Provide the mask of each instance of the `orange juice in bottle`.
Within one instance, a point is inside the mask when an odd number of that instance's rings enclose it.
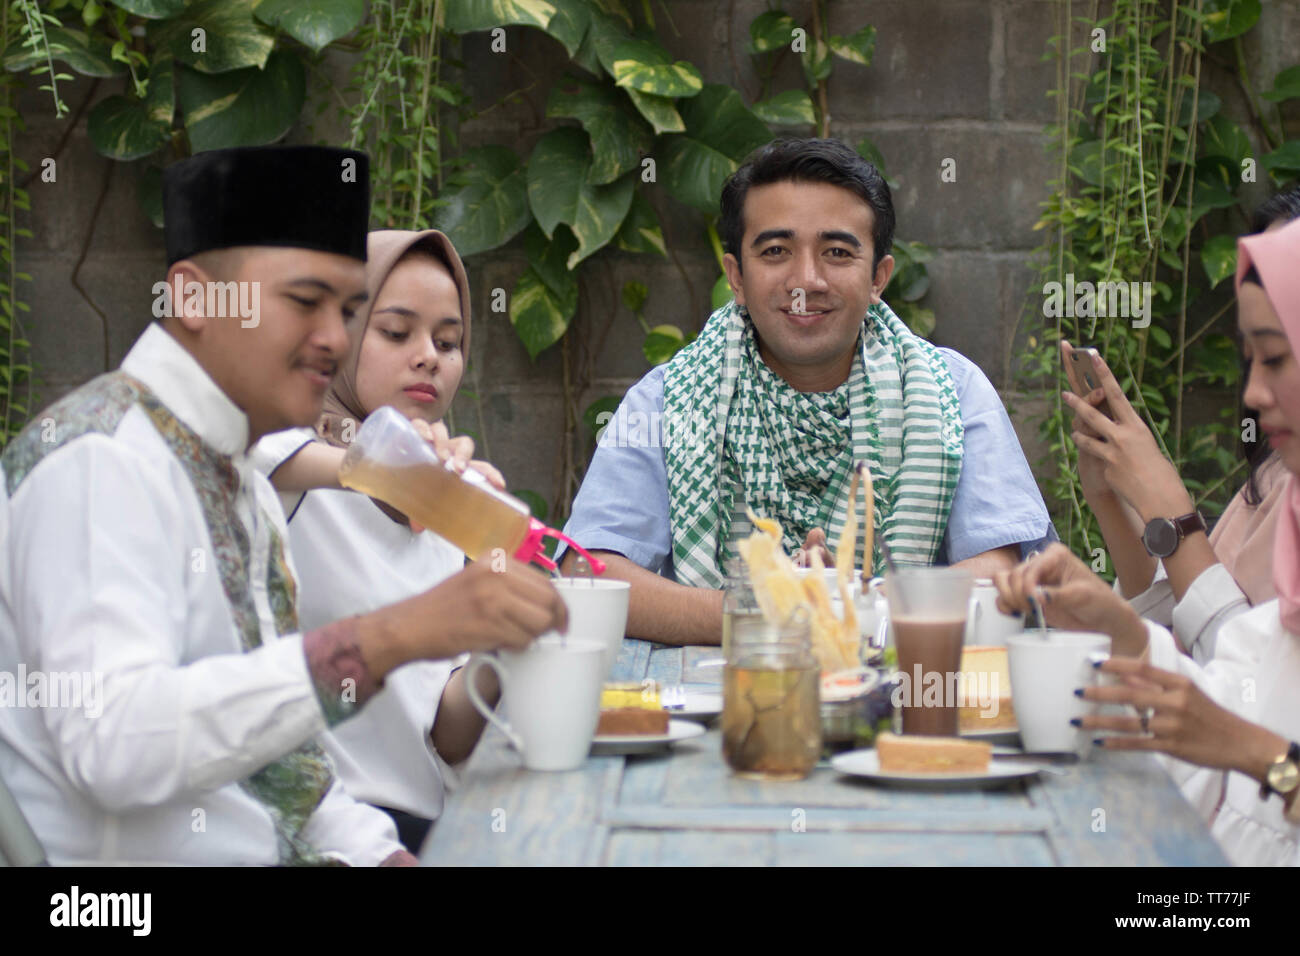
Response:
[[[543,553],[545,536],[559,537],[587,557],[596,573],[603,573],[604,565],[558,531],[534,519],[526,503],[492,487],[481,473],[471,469],[460,475],[439,460],[435,452],[401,413],[387,405],[370,414],[352,442],[339,469],[340,484],[389,504],[419,524],[443,537],[474,561],[489,559],[498,548],[522,561],[534,560],[552,570],[556,566]]]

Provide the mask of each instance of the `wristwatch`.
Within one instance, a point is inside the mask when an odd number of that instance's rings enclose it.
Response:
[[[1173,555],[1186,535],[1199,531],[1204,533],[1208,527],[1198,510],[1174,519],[1156,518],[1147,523],[1141,539],[1150,556],[1163,559]]]
[[[1267,799],[1269,795],[1275,793],[1285,797],[1300,786],[1300,744],[1291,742],[1286,753],[1276,758],[1269,766],[1260,790],[1260,799]]]

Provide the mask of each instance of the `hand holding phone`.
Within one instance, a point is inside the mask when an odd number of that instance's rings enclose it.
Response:
[[[1093,362],[1100,360],[1099,353],[1095,348],[1074,348],[1067,342],[1062,342],[1065,359],[1065,369],[1072,391],[1081,398],[1085,398],[1102,387]],[[1115,417],[1107,401],[1103,398],[1101,402],[1094,406],[1104,415],[1113,421]]]

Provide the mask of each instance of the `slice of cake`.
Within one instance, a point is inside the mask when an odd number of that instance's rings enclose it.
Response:
[[[991,758],[992,746],[986,743],[957,738],[915,735],[899,736],[886,732],[877,737],[876,746],[880,769],[886,772],[911,773],[931,773],[986,772]]]
[[[964,733],[1017,728],[1017,723],[1013,707],[1007,648],[991,646],[968,646],[963,649],[961,668],[964,678],[965,699],[964,706],[959,707],[959,730]]]
[[[620,707],[601,710],[596,735],[601,736],[663,735],[668,733],[669,713],[661,709],[652,709],[637,707]]]

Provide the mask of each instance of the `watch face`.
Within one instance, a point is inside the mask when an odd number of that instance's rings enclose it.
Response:
[[[1275,791],[1282,794],[1291,793],[1300,783],[1300,767],[1289,760],[1282,763],[1270,766],[1268,773],[1268,784]]]
[[[1164,518],[1157,518],[1148,523],[1143,534],[1143,541],[1150,554],[1157,557],[1167,557],[1173,554],[1177,547],[1179,539],[1177,530],[1172,521]]]

